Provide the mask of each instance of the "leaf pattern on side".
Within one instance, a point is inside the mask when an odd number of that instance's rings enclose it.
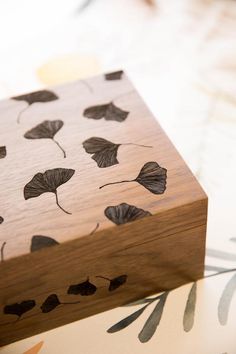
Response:
[[[228,318],[229,310],[233,296],[236,290],[236,274],[234,274],[227,283],[224,289],[219,302],[218,307],[218,318],[221,325],[226,325],[227,323]]]
[[[126,203],[122,203],[116,206],[108,206],[105,210],[104,212],[106,217],[111,221],[117,225],[119,225],[134,221],[142,218],[147,216],[151,216],[152,214],[148,211],[135,207],[137,206],[130,205]]]
[[[130,315],[120,321],[111,327],[106,331],[109,333],[114,333],[126,328],[127,327],[131,324],[137,319],[138,319],[145,310],[149,304],[136,311]]]
[[[76,171],[72,169],[58,168],[48,170],[43,173],[38,173],[34,176],[30,182],[25,185],[24,190],[24,196],[25,200],[32,198],[37,197],[44,193],[50,192],[55,194],[56,199],[56,203],[61,210],[68,214],[72,214],[67,211],[59,204],[57,192],[57,188],[71,179],[75,172]]]
[[[120,71],[117,71],[105,74],[105,80],[111,81],[112,80],[121,80],[124,72],[122,70],[118,70]]]
[[[57,295],[55,294],[50,294],[43,303],[40,308],[41,308],[42,313],[46,313],[50,312],[56,308],[57,306],[61,305],[61,303]]]
[[[57,100],[59,98],[58,97],[54,92],[47,90],[41,90],[33,92],[26,94],[21,95],[17,96],[11,98],[14,100],[19,101],[23,101],[27,103],[29,105],[23,109],[18,115],[17,120],[18,124],[20,121],[21,113],[22,113],[31,105],[35,103],[45,103]]]
[[[149,341],[152,337],[156,331],[157,328],[160,323],[162,316],[167,297],[169,293],[165,292],[161,296],[159,301],[155,307],[153,311],[145,323],[143,328],[139,334],[138,337],[140,341],[140,342],[145,343]]]
[[[155,194],[162,194],[166,191],[167,170],[159,165],[157,162],[148,162],[141,168],[140,172],[136,178],[132,180],[126,180],[115,182],[113,182],[107,183],[99,187],[99,189],[103,188],[109,185],[112,185],[122,183],[133,182],[137,182],[140,184],[152,193]]]
[[[117,159],[117,154],[120,144],[115,144],[105,139],[97,137],[93,137],[83,142],[83,147],[87,153],[92,154],[92,159],[97,162],[98,167],[103,168],[109,167],[118,164],[119,162]]]
[[[192,328],[194,324],[195,309],[196,305],[197,293],[197,284],[195,281],[192,286],[189,293],[185,309],[184,313],[183,322],[183,327],[185,332],[189,332]]]
[[[117,289],[121,286],[126,283],[128,276],[124,274],[119,276],[118,276],[114,278],[110,279],[106,277],[102,276],[97,276],[95,277],[100,278],[109,281],[110,283],[108,290],[111,292]]]
[[[111,102],[107,104],[98,105],[89,107],[84,110],[83,114],[86,118],[98,120],[102,118],[106,120],[112,121],[123,122],[128,116],[129,112],[125,111],[118,107],[112,102]]]
[[[62,120],[54,120],[52,121],[46,120],[44,121],[25,133],[24,136],[27,139],[51,139],[59,148],[62,151],[64,159],[66,156],[66,152],[58,142],[58,141],[54,139],[54,137],[58,131],[62,128],[64,124]]]
[[[5,158],[7,154],[6,147],[7,146],[0,146],[0,159],[1,159]]]
[[[85,296],[89,296],[93,295],[97,291],[97,287],[89,281],[89,277],[86,281],[78,284],[72,285],[70,285],[67,291],[68,294],[78,295]]]
[[[19,303],[15,303],[10,305],[6,305],[3,310],[4,314],[10,314],[18,316],[19,318],[25,313],[29,311],[35,307],[36,305],[36,304],[35,300],[27,300]]]
[[[34,235],[31,240],[31,244],[30,251],[33,252],[37,251],[44,248],[54,246],[59,244],[59,242],[58,242],[52,238],[51,237],[38,235]]]

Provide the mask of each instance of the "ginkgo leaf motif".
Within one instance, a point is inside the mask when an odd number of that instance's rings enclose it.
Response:
[[[190,290],[187,301],[184,313],[183,322],[184,331],[187,332],[189,332],[192,328],[194,324],[195,309],[196,305],[197,291],[197,284],[198,283],[194,282]]]
[[[168,292],[164,292],[161,297],[159,301],[145,323],[143,328],[139,334],[138,337],[140,341],[140,342],[145,343],[149,341],[152,337],[156,331],[157,328],[160,323],[166,301],[167,300]]]
[[[110,282],[109,288],[108,289],[110,292],[115,290],[119,288],[121,286],[126,283],[127,279],[128,276],[126,275],[122,275],[118,276],[112,279],[106,278],[108,277],[100,276],[95,276],[98,278],[104,279]]]
[[[104,212],[106,217],[117,225],[119,225],[134,221],[142,218],[148,216],[149,216],[153,215],[149,212],[126,203],[122,203],[116,206],[110,206],[106,208]]]
[[[1,215],[0,217],[0,223],[1,225],[4,221],[4,219]]]
[[[56,203],[61,210],[68,214],[72,214],[65,210],[59,203],[58,199],[57,188],[71,179],[75,172],[76,171],[72,169],[58,168],[54,168],[56,169],[47,170],[43,173],[38,173],[34,176],[30,182],[25,185],[24,190],[24,196],[25,200],[32,198],[37,197],[44,193],[50,192],[55,194],[56,198]]]
[[[118,164],[119,162],[117,159],[117,155],[119,146],[124,145],[133,145],[143,147],[152,147],[150,146],[142,145],[138,144],[128,143],[119,144],[113,143],[105,139],[98,137],[93,137],[88,139],[83,142],[83,146],[86,152],[90,154],[93,154],[92,159],[96,161],[98,166],[98,167],[103,168],[109,167]]]
[[[0,146],[0,159],[1,159],[5,158],[7,153],[6,150],[6,146]]]
[[[27,139],[51,139],[59,148],[62,152],[65,159],[66,153],[64,149],[62,147],[57,140],[54,139],[54,137],[59,130],[61,129],[64,124],[62,120],[54,120],[52,121],[46,120],[44,121],[25,133],[24,136]]]
[[[58,97],[54,92],[47,90],[39,90],[41,91],[37,91],[30,93],[21,95],[13,97],[12,98],[13,100],[22,101],[26,102],[28,105],[18,114],[17,121],[19,124],[21,114],[31,105],[35,103],[45,103],[53,101],[58,99]]]
[[[57,241],[52,238],[47,236],[36,235],[32,237],[30,250],[33,252],[37,251],[46,247],[49,247],[60,244]]]
[[[35,307],[36,305],[36,304],[35,300],[27,300],[19,303],[15,303],[10,305],[6,305],[3,310],[4,314],[10,314],[18,316],[19,318],[25,313],[29,311]]]
[[[112,80],[121,80],[123,75],[123,71],[121,70],[119,71],[117,71],[105,74],[105,79],[109,81]]]
[[[47,313],[55,309],[57,306],[61,305],[61,303],[57,295],[55,294],[50,294],[43,303],[40,308],[43,313]]]
[[[127,117],[129,113],[128,111],[125,111],[118,107],[112,102],[108,102],[110,103],[100,105],[92,106],[85,109],[83,114],[86,118],[98,120],[102,118],[106,120],[110,120],[119,122],[123,122]]]
[[[148,162],[141,168],[140,172],[136,178],[131,180],[126,180],[115,182],[108,183],[103,185],[99,187],[100,189],[106,186],[115,184],[131,182],[137,182],[154,194],[162,194],[165,192],[166,186],[167,174],[167,170],[159,165],[157,162]]]
[[[89,281],[89,277],[86,281],[78,284],[72,285],[69,286],[67,293],[69,294],[85,296],[89,296],[94,294],[96,292],[97,288],[96,286]]]
[[[232,299],[234,294],[236,290],[236,274],[234,274],[227,283],[221,296],[218,307],[218,318],[221,325],[226,325],[227,323],[229,311]]]

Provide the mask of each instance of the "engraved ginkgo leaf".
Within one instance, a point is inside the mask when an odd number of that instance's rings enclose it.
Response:
[[[97,276],[95,277],[100,278],[106,280],[110,282],[108,290],[111,292],[117,289],[121,286],[126,283],[127,279],[128,276],[124,274],[119,276],[118,276],[114,278],[110,279],[106,277],[102,276]]]
[[[56,169],[47,170],[43,173],[38,173],[34,176],[30,182],[25,185],[24,190],[24,196],[25,200],[32,198],[37,197],[44,193],[50,192],[55,194],[56,199],[56,203],[61,210],[68,214],[71,214],[63,208],[59,203],[58,199],[57,188],[71,179],[75,172],[76,171],[72,169],[58,168],[54,168]]]
[[[115,182],[108,183],[103,185],[99,187],[100,189],[106,186],[115,184],[131,182],[137,182],[154,194],[162,194],[165,192],[166,186],[167,174],[167,170],[159,165],[157,162],[148,162],[141,168],[140,172],[136,178],[131,180],[126,180]]]
[[[53,310],[58,306],[62,304],[61,303],[57,295],[56,294],[53,294],[49,295],[40,307],[42,312],[45,313],[51,312]]]
[[[36,305],[36,304],[35,300],[27,300],[19,303],[15,303],[10,305],[6,305],[3,310],[4,314],[12,314],[17,316],[20,317],[25,313],[29,311],[35,307]]]
[[[2,224],[4,220],[4,219],[1,215],[0,217],[0,224]]]
[[[86,152],[90,154],[92,154],[92,159],[97,162],[98,167],[103,168],[109,167],[115,165],[119,163],[117,156],[119,146],[124,145],[133,145],[143,147],[151,148],[151,146],[129,143],[122,143],[124,144],[119,143],[117,144],[100,137],[93,137],[88,139],[83,142],[83,146]]]
[[[56,240],[52,238],[47,236],[35,235],[32,237],[30,251],[33,252],[37,251],[44,248],[54,246],[59,244]]]
[[[21,95],[13,97],[11,98],[14,100],[19,101],[23,101],[27,103],[28,105],[18,114],[17,121],[19,124],[21,114],[31,105],[35,103],[45,103],[57,100],[59,98],[58,97],[54,92],[47,90],[39,90],[41,91],[37,91],[26,94]]]
[[[123,71],[121,70],[119,71],[117,71],[105,74],[105,79],[109,81],[114,80],[121,80],[123,75]]]
[[[108,102],[110,103],[100,105],[92,106],[85,109],[83,114],[86,118],[98,120],[102,118],[106,120],[110,120],[119,122],[123,122],[127,117],[129,113],[128,111],[125,111],[118,107],[112,102]]]
[[[126,203],[122,203],[116,206],[110,206],[106,208],[104,212],[106,217],[117,225],[119,225],[134,221],[142,218],[147,216],[151,216],[152,214],[148,211],[135,207],[137,206],[130,205]]]
[[[7,153],[6,150],[6,146],[0,146],[0,159],[1,159],[5,158]]]
[[[87,280],[83,282],[78,284],[70,285],[67,291],[68,294],[79,295],[84,296],[88,296],[92,295],[96,292],[97,288],[96,286],[89,281],[89,277]]]
[[[62,147],[54,137],[59,130],[61,129],[64,124],[62,120],[54,120],[52,121],[46,120],[44,121],[25,133],[24,136],[27,139],[50,139],[60,148],[63,153],[64,159],[66,156],[65,150]]]

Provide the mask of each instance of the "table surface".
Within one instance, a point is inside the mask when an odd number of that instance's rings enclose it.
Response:
[[[83,1],[69,0],[60,2],[43,0],[37,5],[29,0],[10,0],[0,4],[1,57],[0,62],[0,98],[11,96],[38,88],[121,68],[125,69],[139,91],[206,191],[209,197],[209,215],[206,264],[206,276],[221,272],[227,272],[184,286],[169,293],[164,305],[158,303],[158,299],[115,309],[24,340],[1,349],[0,354],[26,353],[85,354],[99,353],[106,354],[126,353],[185,354],[236,354],[235,332],[236,304],[236,276],[234,271],[226,271],[236,268],[236,220],[235,216],[236,178],[236,44],[235,39],[236,21],[236,2],[232,0],[207,1],[199,0],[159,0],[157,8],[153,9],[140,0],[94,0],[84,9],[79,8]],[[120,331],[115,327],[112,334],[107,332],[110,327],[148,304],[145,310],[134,321]],[[157,319],[163,309],[159,325]]]

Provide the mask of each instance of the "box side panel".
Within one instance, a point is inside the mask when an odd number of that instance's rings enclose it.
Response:
[[[133,223],[107,230],[105,235],[99,233],[52,247],[1,263],[0,294],[0,346],[35,334],[127,303],[159,291],[168,290],[203,277],[206,227],[206,200],[202,200],[191,205],[185,206],[159,215],[155,215]]]

